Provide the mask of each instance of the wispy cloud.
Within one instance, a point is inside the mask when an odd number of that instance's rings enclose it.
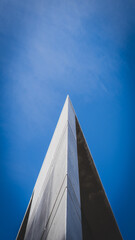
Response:
[[[111,96],[118,91],[120,84],[119,80],[117,76],[121,65],[120,48],[123,48],[124,42],[130,27],[131,18],[126,18],[127,14],[124,5],[123,1],[114,1],[113,4],[109,1],[103,1],[102,4],[98,4],[98,1],[81,1],[28,1],[19,2],[15,0],[13,1],[1,1],[2,8],[0,15],[2,20],[0,29],[1,33],[1,39],[4,40],[4,46],[9,52],[5,51],[5,61],[3,65],[3,71],[8,83],[4,83],[6,94],[8,93],[11,100],[8,104],[12,104],[12,101],[16,102],[19,110],[25,115],[27,119],[41,125],[47,120],[47,111],[50,111],[50,106],[54,105],[59,103],[65,94],[69,92],[84,96],[101,95],[106,94]],[[128,6],[128,13],[132,9]],[[3,61],[2,55],[0,60]],[[132,2],[130,1],[130,7]]]

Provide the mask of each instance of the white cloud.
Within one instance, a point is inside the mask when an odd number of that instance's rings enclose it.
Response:
[[[129,22],[126,18],[125,8],[122,7],[123,1],[104,1],[100,5],[98,1],[53,1],[15,1],[1,1],[2,10],[0,16],[2,20],[0,30],[2,38],[6,39],[8,48],[12,50],[12,54],[9,58],[8,54],[4,66],[4,73],[8,81],[6,87],[6,91],[10,96],[11,100],[8,104],[10,105],[13,100],[12,108],[16,100],[17,108],[26,118],[30,122],[43,126],[45,122],[49,121],[47,113],[52,108],[49,106],[54,106],[59,105],[66,93],[71,92],[88,98],[94,95],[101,95],[106,94],[108,96],[117,92],[120,85],[119,79],[116,76],[121,64],[119,53],[120,46],[123,46],[123,42],[129,28]]]

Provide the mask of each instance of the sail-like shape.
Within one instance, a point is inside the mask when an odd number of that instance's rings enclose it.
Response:
[[[78,121],[69,97],[68,95],[58,122],[53,136],[45,158],[38,177],[25,215],[16,239],[19,240],[96,240],[101,239],[108,240],[118,240],[122,239],[121,235],[111,209],[96,169],[92,158]]]

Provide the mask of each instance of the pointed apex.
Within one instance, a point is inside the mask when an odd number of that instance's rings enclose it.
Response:
[[[68,104],[69,100],[69,95],[67,95],[65,102],[66,103]]]
[[[66,104],[68,109],[71,108],[72,108],[74,112],[74,109],[70,98],[68,94],[65,101],[65,106]]]
[[[69,99],[69,95],[67,95],[66,100],[69,101],[70,97]]]
[[[76,116],[75,111],[70,98],[68,94],[66,99],[68,103],[68,108],[71,108],[74,113],[74,116],[75,114]]]

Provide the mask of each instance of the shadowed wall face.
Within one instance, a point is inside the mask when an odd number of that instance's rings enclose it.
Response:
[[[30,211],[33,197],[33,193],[29,203],[27,210],[22,223],[20,230],[18,233],[17,240],[24,240],[24,238],[25,234],[28,221]]]
[[[76,120],[77,143],[78,157],[79,172],[80,190],[81,204],[82,222],[83,236],[83,240],[89,240],[87,239],[96,240],[102,239],[107,240],[121,240],[122,238],[116,222],[111,209],[101,182],[99,177],[91,155],[78,122],[77,117]]]

